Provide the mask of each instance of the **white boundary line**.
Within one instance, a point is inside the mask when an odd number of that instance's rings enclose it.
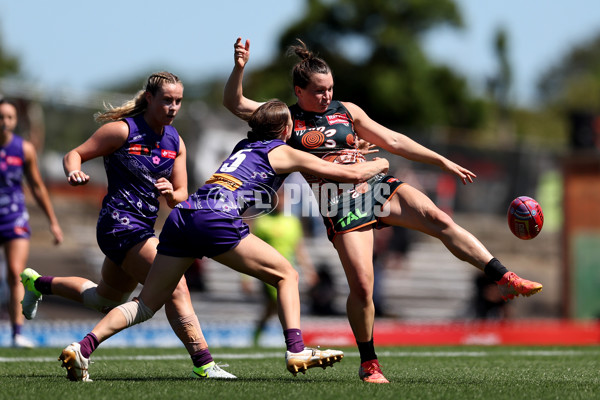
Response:
[[[378,351],[379,357],[478,357],[497,356],[499,352],[483,351],[428,351],[424,352],[416,351],[404,351],[396,352]],[[580,349],[560,350],[515,350],[503,351],[501,355],[520,356],[536,356],[540,357],[563,356],[600,355],[600,349],[596,349],[592,350],[586,347]],[[168,360],[189,360],[189,355],[149,355],[127,356],[104,356],[92,357],[96,361],[116,361],[120,360],[137,361]],[[216,360],[235,359],[251,359],[284,358],[284,351],[278,352],[243,354],[227,353],[220,353],[216,352],[213,356]],[[56,362],[59,357],[0,357],[0,363],[23,362]],[[346,352],[345,356],[359,357],[359,353],[355,352]]]

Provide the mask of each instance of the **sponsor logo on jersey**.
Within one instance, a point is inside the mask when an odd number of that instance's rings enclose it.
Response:
[[[177,154],[175,151],[171,150],[162,149],[161,152],[161,156],[164,158],[175,159]]]
[[[23,164],[23,159],[19,157],[15,156],[10,156],[10,155],[6,157],[6,163],[11,166],[22,166]]]
[[[146,156],[150,156],[151,152],[150,146],[137,144],[133,144],[129,147],[128,152],[129,154]]]
[[[306,125],[305,121],[301,120],[295,120],[294,124],[295,122],[294,130],[298,131],[302,131],[306,130]]]
[[[234,191],[238,189],[242,186],[242,181],[235,177],[231,175],[222,173],[215,173],[204,183],[209,184],[217,184],[223,186],[229,190]]]
[[[340,124],[340,123],[345,125],[348,126],[350,122],[348,116],[344,114],[336,113],[335,114],[326,116],[329,125]]]

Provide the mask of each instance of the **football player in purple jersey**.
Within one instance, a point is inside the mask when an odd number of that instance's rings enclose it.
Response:
[[[31,233],[22,184],[24,175],[31,189],[32,195],[48,219],[55,244],[60,244],[63,240],[63,233],[55,214],[49,195],[38,168],[36,151],[33,144],[14,133],[18,119],[16,105],[6,100],[0,98],[0,243],[4,248],[7,271],[7,281],[10,293],[8,307],[9,315],[12,326],[12,347],[27,348],[34,347],[34,343],[22,334],[22,328],[24,321],[20,302],[24,294],[24,290],[19,281],[19,274],[25,270],[29,254]]]
[[[159,208],[159,197],[163,196],[170,208],[187,198],[186,148],[176,129],[171,125],[180,108],[183,97],[183,85],[177,76],[168,72],[157,72],[149,77],[144,88],[131,100],[118,107],[110,107],[104,112],[96,115],[96,120],[105,123],[84,142],[64,156],[63,164],[68,183],[74,186],[87,184],[91,177],[82,170],[82,163],[103,156],[108,182],[108,192],[104,198],[97,225],[97,242],[105,255],[99,284],[80,277],[64,277],[42,276],[32,269],[28,269],[21,275],[27,290],[23,303],[26,318],[34,318],[42,295],[57,295],[82,303],[86,306],[105,313],[128,300],[131,293],[139,283],[144,284],[154,258],[158,241],[153,231]],[[221,369],[212,358],[193,307],[185,278],[181,277],[165,300],[165,313],[174,332],[186,347],[194,365],[192,377],[233,379],[235,376]]]
[[[440,239],[452,254],[476,267],[497,283],[505,300],[520,295],[529,296],[542,290],[541,284],[523,279],[507,269],[470,233],[457,224],[422,192],[394,177],[381,174],[368,182],[341,193],[329,190],[331,183],[309,175],[304,176],[316,189],[315,198],[326,201],[329,208],[322,213],[328,236],[337,250],[346,275],[350,290],[347,302],[347,313],[361,356],[359,376],[364,382],[389,383],[382,372],[374,349],[373,334],[375,310],[373,302],[374,271],[373,266],[374,228],[393,225],[414,229]],[[290,107],[294,124],[293,132],[288,142],[292,147],[308,152],[335,163],[355,163],[365,160],[356,143],[361,139],[409,160],[435,165],[459,178],[465,185],[476,177],[474,173],[414,141],[407,136],[389,129],[374,121],[357,105],[332,99],[334,82],[331,69],[325,61],[312,53],[300,40],[298,45],[289,47],[289,54],[298,56],[300,60],[293,68],[293,88],[298,101]],[[249,60],[250,42],[238,38],[234,45],[234,67],[224,89],[224,105],[235,114],[244,118],[262,104],[243,96],[243,70]],[[328,190],[322,195],[325,184]]]
[[[297,170],[337,181],[359,183],[389,168],[387,160],[381,159],[354,165],[334,165],[305,152],[295,150],[285,143],[292,130],[292,121],[287,105],[279,100],[272,100],[259,107],[249,118],[250,131],[247,138],[237,144],[231,154],[205,184],[174,209],[166,220],[159,239],[158,252],[139,297],[110,311],[82,341],[67,346],[59,356],[72,380],[88,380],[89,356],[97,345],[123,329],[150,319],[168,298],[193,260],[198,258],[209,257],[235,270],[255,277],[277,288],[278,308],[287,350],[285,356],[287,369],[294,375],[310,368],[330,366],[344,357],[342,351],[305,348],[300,327],[300,309],[298,274],[287,259],[265,242],[249,232],[249,228],[244,219],[244,212],[253,207],[272,204],[273,197],[287,175]]]

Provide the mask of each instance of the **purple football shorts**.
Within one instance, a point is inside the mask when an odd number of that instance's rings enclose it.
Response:
[[[128,251],[137,244],[147,239],[155,236],[153,227],[135,220],[134,218],[128,217],[127,225],[106,215],[99,218],[96,231],[98,245],[103,253],[111,260],[115,263],[120,266],[125,258]]]
[[[18,226],[15,226],[13,221],[12,223],[3,225],[0,226],[0,245],[12,240],[24,238],[25,239],[29,239],[31,235],[30,225],[26,222],[25,222]]]
[[[174,257],[211,258],[234,248],[245,237],[249,234],[249,226],[238,216],[232,216],[225,213],[208,209],[192,210],[175,208],[170,214],[165,222],[159,238],[158,253]]]

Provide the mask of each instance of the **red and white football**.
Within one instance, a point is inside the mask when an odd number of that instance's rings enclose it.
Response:
[[[508,223],[510,229],[515,236],[521,239],[526,240],[533,239],[540,233],[543,226],[544,218],[541,206],[539,204],[535,199],[527,196],[519,196],[512,201],[509,207],[507,215]]]

